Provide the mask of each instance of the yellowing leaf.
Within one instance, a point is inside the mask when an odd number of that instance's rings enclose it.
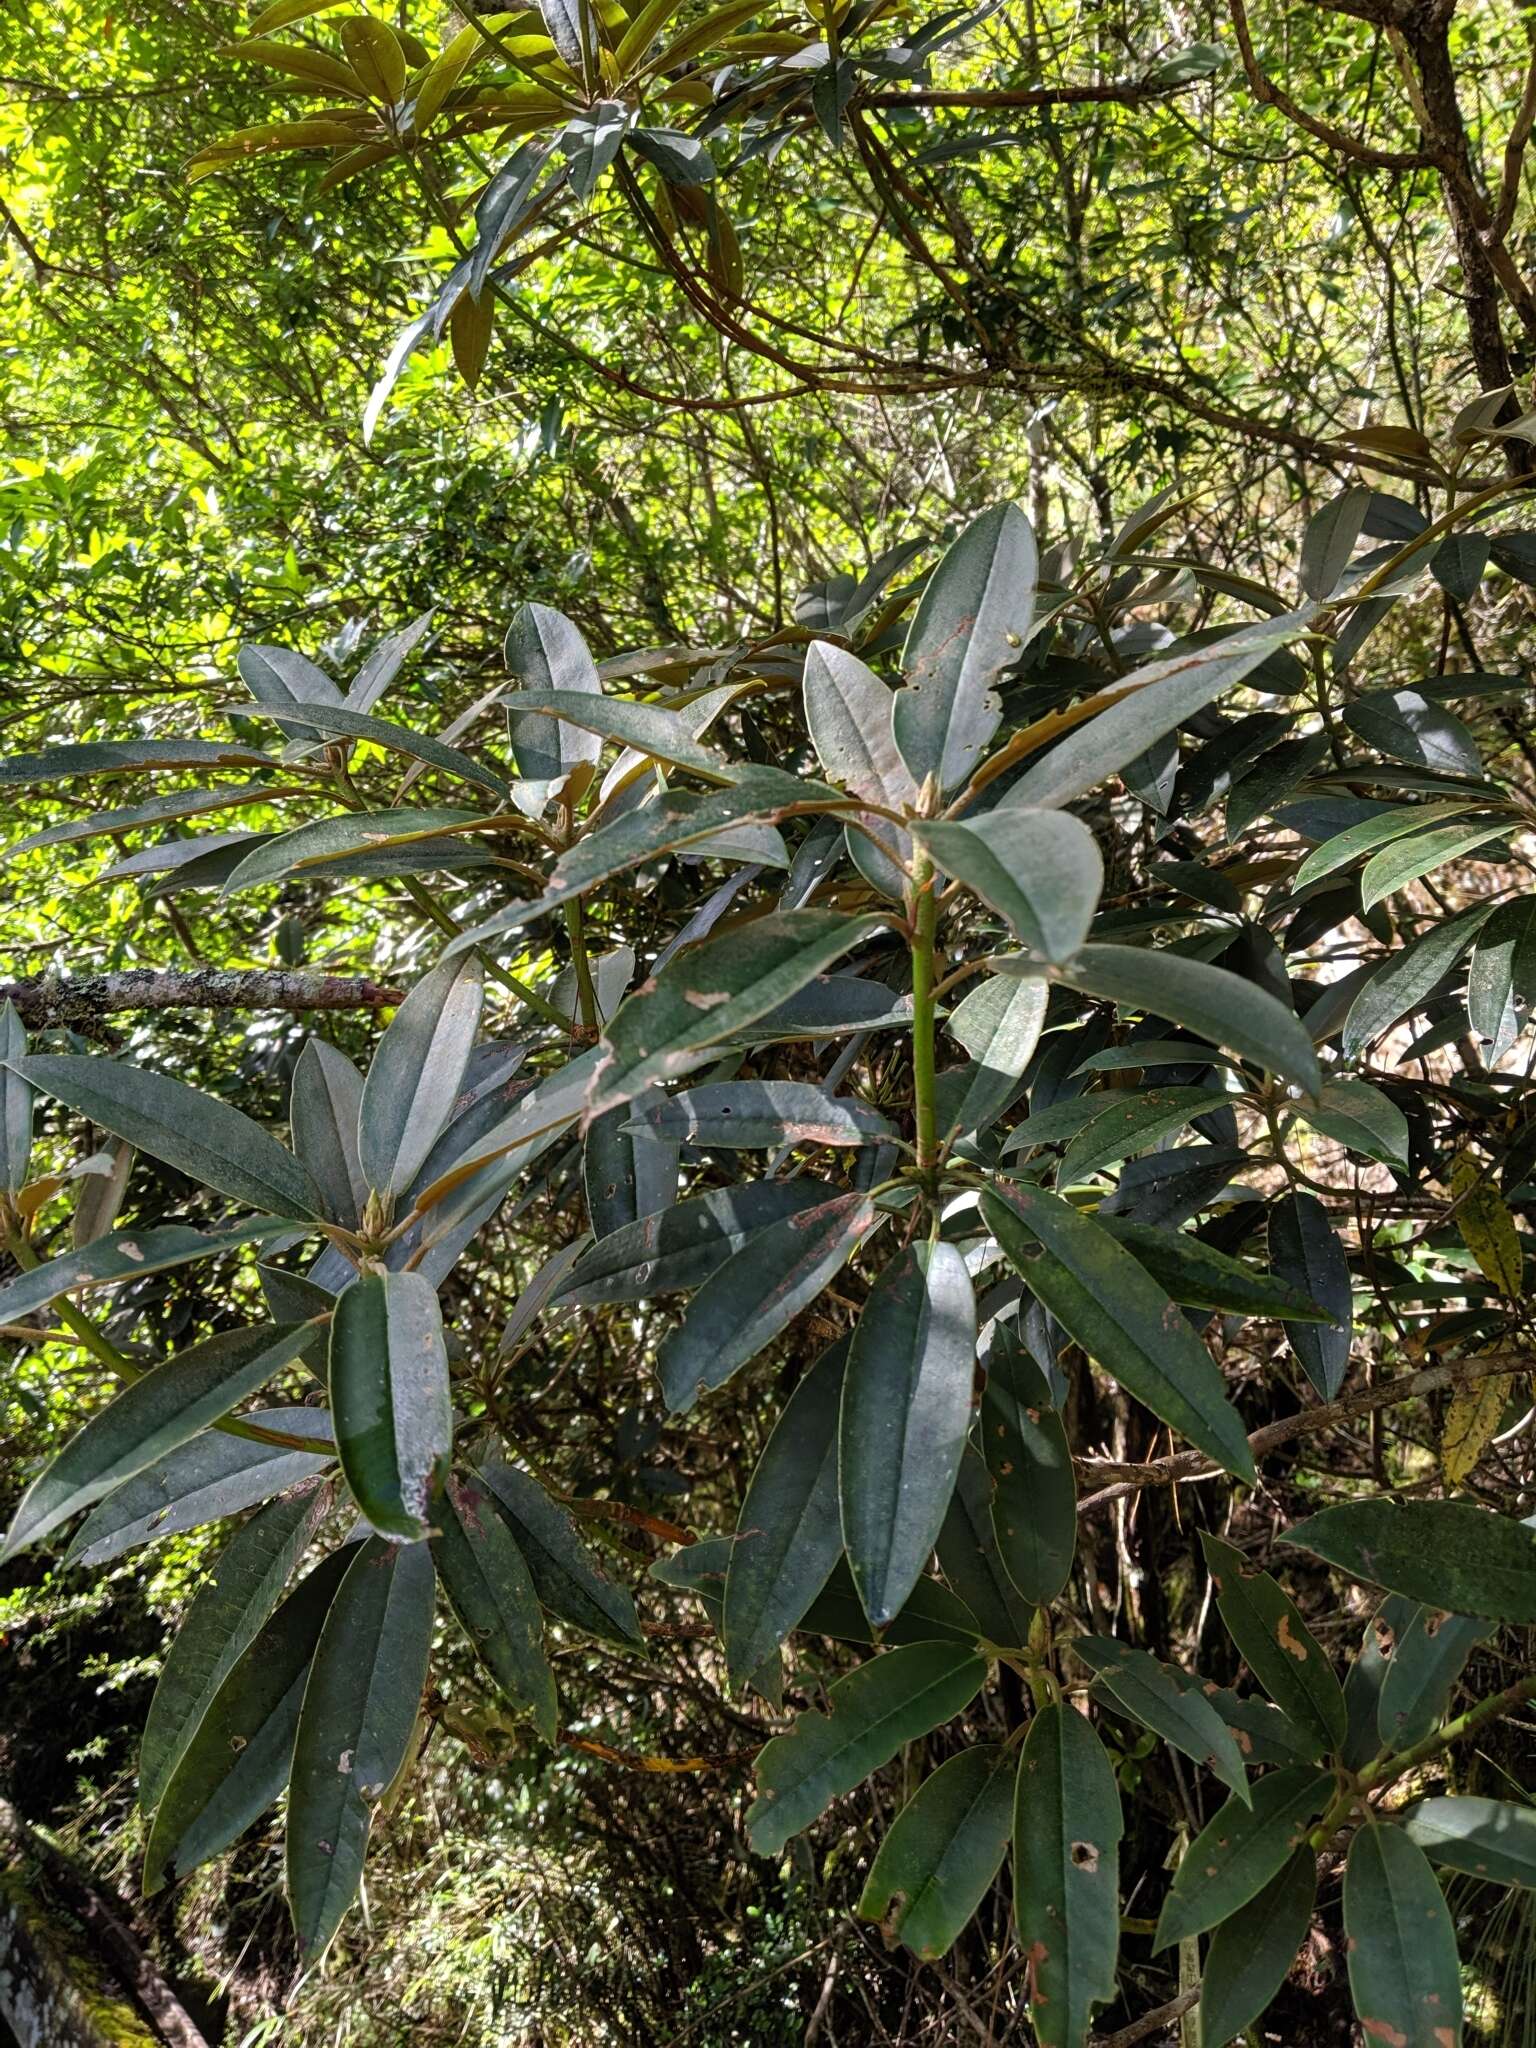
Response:
[[[1470,1476],[1497,1430],[1510,1394],[1511,1375],[1489,1377],[1456,1392],[1448,1408],[1441,1436],[1441,1465],[1448,1484],[1460,1485]]]
[[[1472,1154],[1464,1151],[1456,1158],[1451,1181],[1457,1227],[1480,1270],[1509,1300],[1519,1299],[1523,1275],[1523,1256],[1512,1214],[1494,1184],[1484,1177]]]

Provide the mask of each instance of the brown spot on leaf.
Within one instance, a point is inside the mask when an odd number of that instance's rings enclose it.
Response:
[[[1289,1614],[1282,1614],[1277,1631],[1277,1640],[1280,1647],[1299,1662],[1306,1662],[1308,1655],[1308,1650],[1306,1644],[1297,1639],[1292,1632]]]
[[[1368,2039],[1387,2043],[1389,2048],[1409,2048],[1408,2036],[1394,2027],[1387,2021],[1362,2017],[1362,2028]]]
[[[1091,1874],[1096,1872],[1099,1866],[1099,1850],[1097,1845],[1078,1840],[1071,1845],[1070,1855],[1074,1867],[1084,1870]]]

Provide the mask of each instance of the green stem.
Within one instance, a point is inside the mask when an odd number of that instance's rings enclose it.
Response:
[[[1517,1709],[1536,1696],[1536,1674],[1531,1674],[1473,1706],[1432,1734],[1394,1756],[1387,1756],[1364,1766],[1358,1774],[1358,1783],[1362,1788],[1391,1784],[1443,1749],[1469,1736],[1489,1722]]]
[[[913,1011],[912,1036],[917,1168],[932,1186],[935,1180],[938,1157],[935,1094],[935,945],[937,910],[932,863],[920,847],[913,854],[913,909],[911,947]]]

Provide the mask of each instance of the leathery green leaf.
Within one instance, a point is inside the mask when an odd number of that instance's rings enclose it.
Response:
[[[488,1492],[472,1480],[450,1475],[431,1545],[442,1587],[475,1652],[513,1704],[530,1715],[545,1741],[555,1741],[558,1719],[556,1683],[543,1645],[542,1618],[531,1574],[504,1518],[492,1503]]]
[[[955,540],[930,576],[912,621],[902,657],[905,687],[896,694],[893,711],[894,734],[902,756],[917,784],[931,774],[942,791],[955,787],[977,766],[1001,719],[996,687],[1002,672],[1021,658],[1033,617],[1038,566],[1036,544],[1030,523],[1016,506],[1005,502],[982,513]]]
[[[655,1099],[640,1109],[635,1121],[659,1135],[692,1144],[729,1149],[751,1149],[804,1144],[859,1147],[896,1135],[887,1120],[856,1099],[835,1097],[812,1083],[771,1080],[742,1080],[708,1085]]]
[[[302,1230],[292,1219],[254,1221],[214,1233],[204,1233],[176,1223],[143,1230],[127,1229],[103,1236],[21,1274],[0,1289],[0,1317],[12,1321],[61,1296],[131,1280]]]
[[[589,1117],[633,1099],[648,1083],[679,1078],[708,1058],[709,1052],[782,1004],[887,921],[880,915],[852,917],[829,911],[801,910],[765,916],[682,954],[628,998],[608,1026],[587,1105]]]
[[[412,988],[382,1037],[361,1093],[358,1122],[358,1156],[367,1183],[383,1195],[397,1196],[412,1185],[447,1122],[462,1084],[480,1017],[484,981],[478,957],[467,955],[439,964]]]
[[[1492,1624],[1484,1618],[1450,1614],[1420,1604],[1398,1630],[1386,1656],[1386,1667],[1378,1699],[1378,1732],[1384,1745],[1401,1750],[1431,1734],[1446,1712],[1454,1686],[1473,1648],[1493,1633]]]
[[[1462,2038],[1462,1996],[1455,1930],[1437,1879],[1423,1852],[1402,1828],[1370,1821],[1357,1832],[1350,1845],[1343,1886],[1343,1907],[1350,1989],[1366,2039],[1399,2048],[1458,2048]]]
[[[427,1544],[395,1544],[372,1538],[359,1549],[329,1607],[306,1682],[294,1748],[287,1830],[287,1889],[301,1956],[306,1968],[318,1962],[359,1889],[374,1811],[406,1757],[417,1718],[431,1648],[436,1584]]]
[[[880,1922],[886,1938],[898,1938],[921,1959],[929,1960],[945,1955],[983,1900],[1001,1865],[1011,1832],[1013,1812],[1013,1754],[999,1745],[983,1745],[950,1759],[928,1778],[903,1808],[884,1839],[856,1908],[861,1919]]]
[[[1316,1739],[1319,1751],[1337,1751],[1344,1742],[1348,1716],[1341,1687],[1319,1644],[1306,1626],[1294,1602],[1269,1574],[1252,1566],[1241,1552],[1208,1532],[1201,1532],[1201,1545],[1215,1586],[1220,1614],[1250,1670],[1278,1707]]]
[[[330,1396],[342,1471],[361,1511],[379,1533],[405,1543],[427,1535],[429,1500],[445,1473],[452,1446],[452,1418],[448,1366],[437,1293],[423,1276],[410,1271],[366,1274],[343,1292],[334,1311],[329,1356]]]
[[[1377,1500],[1344,1503],[1292,1526],[1282,1540],[1316,1554],[1350,1575],[1452,1613],[1523,1624],[1536,1623],[1536,1529],[1467,1501]]]
[[[1315,1095],[1323,1084],[1311,1039],[1302,1021],[1264,988],[1232,971],[1178,955],[1128,946],[1096,944],[1084,947],[1062,971],[1064,980],[1083,993],[1170,1020]]]
[[[1409,1811],[1403,1824],[1408,1835],[1431,1860],[1442,1867],[1498,1883],[1536,1888],[1536,1807],[1484,1797],[1448,1796],[1422,1800]]]
[[[851,1339],[839,1424],[838,1485],[844,1541],[854,1581],[872,1626],[882,1628],[900,1611],[934,1548],[952,1493],[970,1421],[976,1334],[975,1294],[962,1253],[952,1245],[931,1241],[905,1247],[878,1276]]]
[[[365,1082],[342,1051],[313,1036],[307,1041],[296,1064],[290,1094],[290,1127],[295,1154],[312,1176],[325,1201],[327,1217],[355,1230],[360,1221],[368,1190],[358,1154],[359,1109]]]
[[[1282,1196],[1270,1207],[1267,1229],[1271,1262],[1280,1281],[1305,1293],[1330,1315],[1332,1327],[1290,1329],[1287,1333],[1289,1344],[1318,1393],[1327,1401],[1336,1397],[1347,1375],[1353,1330],[1352,1290],[1347,1257],[1320,1201],[1303,1189]]]
[[[1090,829],[1068,811],[1005,807],[971,822],[915,824],[913,828],[945,873],[955,877],[1004,919],[1023,945],[1040,961],[1054,964],[1071,958],[1085,942],[1103,884],[1103,861]]]
[[[868,1194],[853,1192],[787,1217],[759,1231],[711,1274],[692,1301],[682,1323],[667,1335],[658,1352],[657,1366],[668,1407],[684,1413],[702,1393],[719,1387],[770,1343],[822,1290],[880,1218]]]
[[[32,1142],[33,1092],[31,1087],[8,1063],[26,1056],[27,1034],[14,1004],[8,998],[0,1007],[0,1188],[14,1195],[25,1185]]]
[[[806,1178],[785,1181],[760,1181],[737,1187],[712,1189],[670,1208],[623,1225],[581,1254],[556,1298],[558,1306],[589,1305],[641,1299],[697,1287],[763,1227],[824,1203],[836,1190]]]
[[[635,1648],[644,1645],[630,1592],[610,1578],[595,1555],[581,1540],[570,1514],[529,1475],[495,1457],[481,1460],[475,1476],[488,1487],[526,1562],[541,1604],[554,1614],[591,1634]]]
[[[151,1896],[168,1881],[181,1878],[229,1846],[276,1799],[287,1784],[306,1677],[329,1605],[358,1548],[351,1544],[322,1558],[261,1626],[223,1680],[194,1729],[157,1804],[146,1850],[142,1890]]]
[[[1214,1248],[1186,1231],[1142,1224],[1126,1218],[1102,1215],[1097,1219],[1153,1276],[1177,1303],[1250,1317],[1271,1317],[1283,1321],[1321,1324],[1331,1320],[1328,1312],[1299,1288]]]
[[[1047,1606],[1063,1591],[1071,1572],[1077,1544],[1077,1498],[1070,1446],[1045,1377],[1012,1330],[999,1330],[986,1357],[987,1377],[980,1421],[981,1441],[994,1489],[990,1516],[999,1555],[1010,1580],[1026,1601]]]
[[[1031,2016],[1040,2048],[1083,2048],[1094,2007],[1114,1998],[1119,1937],[1118,1862],[1123,1820],[1114,1770],[1089,1720],[1070,1706],[1057,1701],[1034,1716],[1021,1753],[1016,1784],[1013,1847],[1015,1906],[1019,1942],[1028,1973]]]
[[[993,1526],[994,1484],[980,1453],[969,1443],[964,1453],[946,1517],[937,1542],[939,1565],[950,1588],[972,1613],[985,1639],[999,1646],[1022,1650],[1029,1640],[1034,1611],[1013,1584],[1004,1565]]]
[[[1019,1187],[1002,1194],[989,1190],[980,1198],[984,1221],[1029,1289],[1095,1361],[1157,1415],[1238,1478],[1253,1484],[1256,1471],[1241,1419],[1227,1398],[1221,1374],[1176,1307],[1141,1264],[1102,1227],[1047,1190]]]
[[[261,1127],[228,1104],[169,1077],[98,1056],[46,1055],[11,1061],[11,1069],[32,1086],[62,1102],[147,1153],[235,1201],[278,1215],[314,1219],[325,1213],[322,1195],[303,1166]]]
[[[869,801],[897,811],[911,805],[918,785],[896,746],[892,721],[894,693],[856,656],[830,643],[816,641],[806,650],[803,690],[807,724],[820,765],[831,783]]]
[[[1280,1989],[1310,1928],[1317,1892],[1316,1856],[1303,1846],[1255,1896],[1217,1927],[1207,1952],[1199,2007],[1202,2048],[1224,2048],[1261,2016]]]
[[[1296,1764],[1256,1779],[1251,1788],[1251,1805],[1229,1799],[1185,1851],[1162,1910],[1154,1937],[1154,1953],[1218,1924],[1267,1885],[1304,1842],[1309,1829],[1325,1808],[1336,1784],[1331,1773]]]
[[[1173,1674],[1151,1654],[1129,1645],[1095,1635],[1073,1638],[1070,1648],[1095,1671],[1102,1686],[1127,1713],[1186,1755],[1212,1771],[1245,1805],[1251,1798],[1239,1744],[1201,1691],[1180,1674]]]
[[[217,1556],[211,1576],[198,1593],[167,1649],[139,1748],[139,1804],[145,1813],[152,1812],[224,1680],[271,1615],[293,1570],[312,1537],[326,1505],[325,1493],[315,1483],[269,1505],[239,1528]]]
[[[748,1485],[730,1552],[724,1588],[721,1628],[729,1674],[736,1684],[750,1678],[802,1620],[826,1584],[843,1548],[837,1502],[837,1425],[848,1346],[843,1340],[821,1355],[795,1389],[773,1429]]]
[[[960,1714],[980,1688],[988,1667],[981,1655],[960,1645],[930,1641],[878,1654],[829,1689],[829,1714],[810,1709],[798,1716],[791,1731],[768,1742],[758,1754],[755,1767],[759,1793],[745,1820],[749,1844],[758,1855],[775,1856],[832,1802],[890,1760],[901,1746]]]
[[[26,1490],[0,1549],[0,1561],[10,1558],[86,1507],[186,1443],[230,1411],[295,1358],[312,1331],[310,1326],[265,1325],[219,1333],[154,1367],[91,1417]]]

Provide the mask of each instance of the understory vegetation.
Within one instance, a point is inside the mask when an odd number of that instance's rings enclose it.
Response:
[[[1005,0],[971,9],[905,0],[538,0],[532,9],[160,0],[116,12],[24,0],[0,21],[4,361],[0,648],[7,954],[0,973],[1,1796],[98,1888],[212,2043],[551,2048],[1032,2041],[1050,2047],[1536,2044],[1536,1410],[1529,1289],[1536,1266],[1536,727],[1533,721],[1536,14],[1513,0]]]

